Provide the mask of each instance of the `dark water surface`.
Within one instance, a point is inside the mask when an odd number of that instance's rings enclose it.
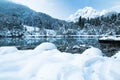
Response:
[[[23,48],[22,47],[24,48],[27,47],[33,48],[30,46],[34,46],[35,47],[40,44],[44,42],[51,42],[58,46],[60,45],[61,47],[61,45],[65,46],[70,45],[68,46],[80,45],[87,44],[85,45],[90,45],[96,47],[98,47],[99,46],[98,39],[92,38],[0,38],[0,46],[15,46]]]
[[[114,51],[109,49],[113,48],[112,47],[112,43],[110,47],[108,44],[108,47],[103,46],[103,43],[102,45],[98,42],[98,38],[0,38],[0,46],[15,46],[19,49],[33,49],[40,44],[44,42],[51,42],[55,44],[60,51],[63,51],[73,53],[81,53],[86,49],[91,47],[89,46],[93,46],[99,48],[103,50],[103,52],[108,53],[108,51],[111,55],[113,52],[113,54],[119,49],[119,45],[118,48],[114,49]]]

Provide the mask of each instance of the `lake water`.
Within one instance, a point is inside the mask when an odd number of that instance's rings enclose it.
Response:
[[[15,46],[19,49],[33,49],[40,44],[44,42],[51,42],[55,44],[60,51],[74,53],[81,53],[85,50],[91,46],[98,47],[96,48],[100,48],[104,51],[103,52],[106,52],[106,54],[108,49],[109,52],[109,53],[114,53],[115,52],[119,49],[119,48],[113,52],[113,51],[110,52],[110,51],[109,49],[112,49],[107,47],[105,49],[104,46],[101,46],[99,42],[98,43],[98,38],[0,38],[0,46]],[[104,50],[102,49],[104,48]]]
[[[95,47],[99,47],[99,44],[97,39],[93,38],[1,38],[0,41],[0,46],[15,46],[19,48],[20,49],[32,49],[39,45],[40,44],[44,42],[51,42],[55,44],[60,50],[64,51],[66,47],[71,48],[75,46],[86,45],[86,46],[90,46],[91,45]]]

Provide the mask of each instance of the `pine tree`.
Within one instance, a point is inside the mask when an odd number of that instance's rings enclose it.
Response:
[[[82,29],[84,27],[86,19],[81,17],[80,15],[79,19],[78,24]]]

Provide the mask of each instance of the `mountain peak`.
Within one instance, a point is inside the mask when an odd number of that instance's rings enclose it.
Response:
[[[70,21],[74,22],[78,21],[79,17],[81,16],[83,18],[93,18],[98,17],[103,15],[108,16],[106,15],[110,15],[114,13],[119,13],[120,11],[120,6],[116,6],[118,7],[114,7],[109,9],[102,10],[100,11],[95,9],[91,7],[86,7],[82,9],[77,10],[76,12],[68,17],[68,21],[69,21],[72,22]]]
[[[91,7],[84,7],[86,8],[80,9],[75,13],[79,13],[79,12],[83,14],[83,15],[86,14],[93,12],[98,12],[96,10]],[[85,17],[86,17],[86,16],[85,15]]]
[[[70,21],[72,21],[76,22],[80,16],[84,18],[93,18],[99,16],[98,14],[100,13],[100,12],[96,10],[91,7],[86,7],[82,9],[79,9],[79,10],[74,13],[76,14],[69,15],[71,16],[67,19]]]
[[[84,6],[83,10],[93,10],[93,8],[91,7],[87,7],[89,6],[85,7]]]

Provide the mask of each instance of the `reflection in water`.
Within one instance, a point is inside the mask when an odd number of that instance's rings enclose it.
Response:
[[[101,42],[100,44],[100,48],[103,52],[103,54],[104,52],[106,56],[111,57],[112,56],[119,51],[120,51],[120,42],[118,41],[119,42],[115,41],[110,41],[112,42]]]
[[[84,44],[88,46],[91,45],[95,47],[99,47],[98,42],[98,40],[93,38],[88,38],[90,39],[86,38],[1,38],[0,41],[0,46],[15,46],[19,48],[20,49],[31,49],[35,48],[35,47],[43,42],[51,42],[55,44],[58,48],[59,50],[64,51],[70,52],[73,50],[71,50],[75,45],[79,46]]]
[[[104,44],[99,44],[98,39],[99,38],[1,38],[0,41],[0,46],[15,46],[19,49],[33,49],[37,46],[43,42],[51,42],[55,44],[60,51],[74,53],[81,53],[85,50],[91,46],[93,46],[99,48],[105,53],[111,53],[107,56],[111,56],[111,54],[113,54],[117,51],[119,50],[120,46],[114,47],[115,46],[111,47],[115,44],[109,44],[111,45],[109,46],[107,46],[108,44],[107,45],[103,43]],[[115,50],[113,53],[113,49],[113,48],[117,48],[115,49],[114,50]]]

